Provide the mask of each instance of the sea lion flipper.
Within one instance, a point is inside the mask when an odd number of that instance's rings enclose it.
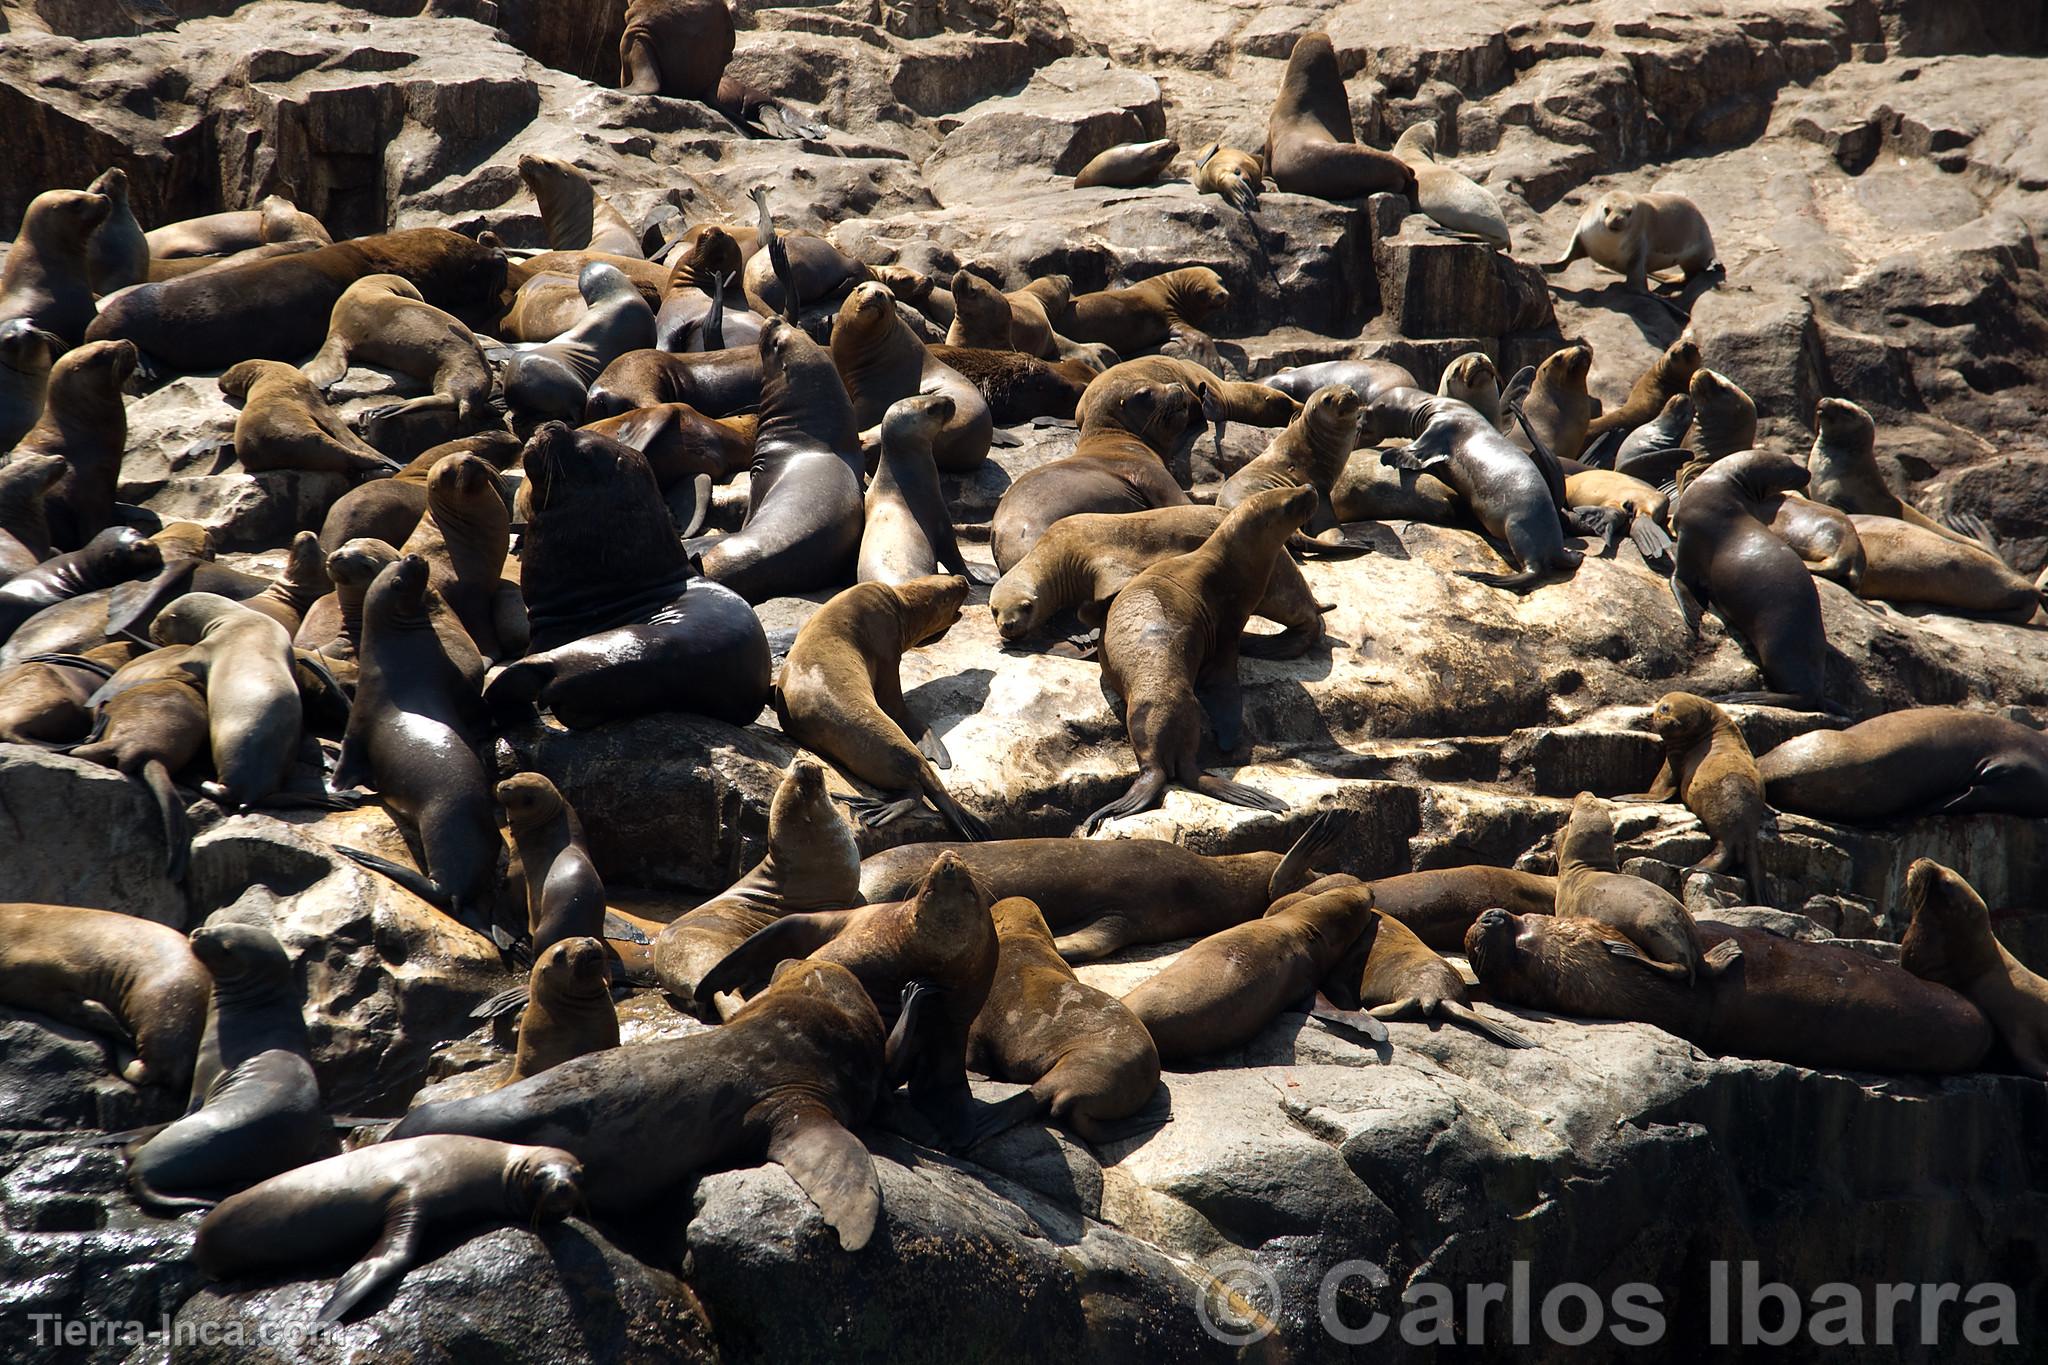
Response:
[[[1731,938],[1722,941],[1703,955],[1701,965],[1708,975],[1719,975],[1731,969],[1742,959],[1743,951],[1739,943]]]
[[[1345,831],[1346,825],[1337,811],[1325,810],[1314,817],[1289,849],[1269,879],[1268,892],[1269,902],[1303,886],[1318,860],[1333,850]]]
[[[826,1109],[813,1103],[787,1110],[779,1120],[766,1148],[767,1159],[782,1166],[817,1207],[828,1226],[834,1229],[844,1250],[857,1252],[870,1241],[882,1205],[879,1179],[869,1150]]]
[[[1611,955],[1631,961],[1657,974],[1674,979],[1691,980],[1693,973],[1685,965],[1660,962],[1647,956],[1631,944],[1605,938],[1602,944]]]
[[[1701,603],[1674,570],[1669,580],[1673,596],[1689,635],[1698,636],[1703,616],[1703,607]]]
[[[401,1276],[416,1260],[422,1238],[423,1222],[417,1207],[407,1195],[400,1195],[395,1198],[386,1218],[382,1234],[363,1259],[342,1276],[316,1321],[322,1326],[334,1323],[379,1288]]]
[[[452,903],[447,891],[417,871],[359,849],[336,844],[332,848],[360,865],[379,873],[439,909],[448,910]]]
[[[1500,1046],[1515,1049],[1536,1048],[1538,1044],[1525,1034],[1485,1018],[1469,1006],[1455,1000],[1444,1000],[1438,1005],[1443,1014]]]
[[[1674,542],[1668,533],[1649,516],[1637,512],[1631,521],[1628,535],[1646,562],[1671,562],[1674,551]]]
[[[161,760],[152,758],[144,764],[140,779],[158,805],[166,851],[165,875],[173,883],[182,883],[189,869],[192,833],[184,799],[177,791],[167,768]]]
[[[1285,801],[1254,788],[1204,772],[1198,775],[1194,784],[1195,790],[1210,797],[1243,807],[1277,813],[1286,811],[1289,807]]]
[[[1390,1036],[1384,1024],[1368,1012],[1341,1009],[1319,994],[1312,1001],[1306,1011],[1310,1016],[1338,1028],[1361,1035],[1374,1044],[1389,1043]]]
[[[1611,469],[1621,446],[1629,433],[1620,427],[1611,427],[1587,443],[1579,457],[1580,462],[1590,468]]]
[[[129,580],[115,585],[109,590],[107,624],[104,632],[108,638],[145,633],[149,624],[163,607],[188,591],[201,561],[189,558],[169,564],[153,578]],[[145,638],[144,643],[155,645]]]
[[[471,1011],[469,1017],[473,1019],[493,1019],[523,1011],[530,998],[530,982],[521,982],[484,1000]]]
[[[884,1081],[891,1087],[903,1083],[915,1069],[915,1058],[927,1014],[937,1006],[938,988],[920,980],[911,980],[902,988],[898,1017],[885,1042]]]
[[[927,724],[922,729],[915,741],[917,748],[934,766],[942,770],[948,770],[952,767],[950,755],[939,736]]]
[[[853,910],[788,914],[763,927],[720,960],[701,980],[695,994],[700,1001],[730,992],[742,992],[767,978],[775,966],[786,959],[803,959],[834,937],[853,915]]]
[[[1069,932],[1057,936],[1054,941],[1055,951],[1069,963],[1092,961],[1118,951],[1128,941],[1120,920],[1109,916],[1103,916]]]
[[[603,937],[607,939],[645,945],[652,941],[643,929],[620,916],[617,912],[607,909],[603,922]]]

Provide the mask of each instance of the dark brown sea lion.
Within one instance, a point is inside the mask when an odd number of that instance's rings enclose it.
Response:
[[[1584,343],[1575,343],[1550,354],[1536,369],[1534,380],[1522,403],[1523,414],[1537,436],[1558,459],[1577,459],[1584,447],[1593,407],[1586,385],[1592,359],[1592,348]]]
[[[1701,366],[1692,376],[1687,389],[1694,409],[1695,428],[1691,436],[1696,450],[1708,458],[1716,460],[1732,454],[1754,448],[1756,439],[1756,406],[1753,399],[1728,377]]]
[[[1707,923],[1699,926],[1713,976],[1694,986],[1645,972],[1612,950],[1622,932],[1594,921],[1553,917],[1518,917],[1497,909],[1486,911],[1468,933],[1465,950],[1482,985],[1508,1004],[1590,1018],[1646,1022],[1715,1054],[1759,1058],[1824,1069],[1945,1074],[1976,1070],[1991,1046],[1993,1030],[1976,1006],[1959,994],[1867,954],[1826,943],[1806,943],[1756,930]]]
[[[628,0],[620,46],[620,88],[633,94],[660,95],[711,103],[717,98],[721,79],[735,48],[735,27],[725,0]]]
[[[149,278],[150,247],[130,205],[128,173],[117,166],[103,171],[88,187],[88,193],[104,196],[112,206],[107,216],[94,228],[87,242],[88,278],[93,292],[102,297]]]
[[[1714,841],[1711,851],[1695,867],[1709,872],[1746,877],[1755,904],[1766,904],[1759,828],[1768,815],[1759,768],[1739,729],[1721,708],[1705,698],[1686,692],[1671,692],[1660,698],[1644,724],[1663,741],[1664,760],[1649,791],[1639,800],[1654,801],[1680,800],[1700,821]]]
[[[421,1256],[430,1239],[442,1244],[451,1232],[493,1222],[529,1228],[566,1217],[579,1204],[582,1173],[576,1158],[559,1148],[515,1146],[476,1138],[441,1136],[378,1143],[286,1172],[227,1198],[201,1221],[194,1238],[194,1260],[210,1279],[276,1278],[280,1271],[362,1256],[339,1280],[317,1318],[321,1324],[337,1322],[368,1297],[395,1283]]]
[[[63,349],[62,339],[25,318],[12,318],[0,323],[0,455],[11,450],[40,421],[46,401],[53,358]]]
[[[72,757],[122,772],[149,792],[157,807],[166,850],[165,875],[173,881],[182,881],[189,866],[191,832],[185,796],[176,789],[175,777],[207,751],[209,732],[204,671],[192,646],[160,648],[124,663],[90,698],[93,714],[91,734],[71,751]]]
[[[1554,913],[1559,916],[1596,920],[1621,932],[1634,947],[1636,960],[1645,968],[1665,977],[1693,982],[1698,976],[1703,950],[1697,926],[1682,903],[1654,883],[1618,872],[1613,823],[1600,799],[1582,791],[1575,799],[1570,817],[1558,840],[1558,881]]]
[[[1129,790],[1082,821],[1078,833],[1090,834],[1105,821],[1156,807],[1171,782],[1224,801],[1270,812],[1287,808],[1278,798],[1202,771],[1197,760],[1203,716],[1226,754],[1239,746],[1244,701],[1237,673],[1240,639],[1247,618],[1263,598],[1288,536],[1301,529],[1316,508],[1317,494],[1305,487],[1256,493],[1228,514],[1200,549],[1156,564],[1140,572],[1114,599],[1103,622],[1100,652],[1105,682],[1123,698],[1129,735],[1141,771]]]
[[[255,208],[227,211],[178,221],[149,230],[144,236],[152,260],[224,255],[270,244],[303,239],[321,245],[331,244],[331,236],[315,217],[299,210],[291,200],[278,194],[261,199]]]
[[[1199,328],[1214,314],[1229,306],[1231,297],[1220,276],[1208,267],[1186,267],[1147,278],[1132,285],[1073,296],[1066,313],[1055,320],[1056,329],[1077,341],[1106,343],[1121,356],[1131,357],[1157,348],[1167,341],[1175,322]]]
[[[971,582],[988,583],[986,572],[969,566],[959,550],[932,453],[933,444],[952,415],[952,400],[944,394],[918,394],[892,403],[881,426],[881,459],[866,494],[864,525],[856,572],[857,581],[900,585],[938,573],[941,567]]]
[[[1756,508],[1759,519],[1766,521],[1772,532],[1798,553],[1814,575],[1833,579],[1858,592],[1869,560],[1857,528],[1849,516],[1832,507],[1789,491],[1761,500]]]
[[[426,387],[427,394],[377,408],[364,415],[369,422],[425,414],[442,414],[468,427],[485,419],[494,379],[476,336],[458,318],[425,302],[416,285],[396,275],[370,275],[351,284],[333,306],[325,343],[303,372],[308,381],[325,391],[340,381],[352,364],[365,364],[405,376]]]
[[[1689,391],[1672,396],[1652,420],[1629,433],[1620,444],[1612,464],[1615,471],[1658,484],[1668,481],[1692,453],[1681,448],[1691,426],[1693,410]]]
[[[378,572],[398,558],[397,548],[385,541],[360,537],[346,543],[325,557],[325,566],[335,591],[312,606],[293,639],[294,647],[318,652],[339,680],[349,687],[355,686],[360,649],[362,601]],[[484,669],[481,654],[476,655],[477,677],[481,679]],[[460,629],[460,620],[452,620],[453,627]]]
[[[2038,818],[2048,815],[2048,736],[2005,717],[1947,707],[1921,707],[1887,713],[1838,731],[1818,730],[1787,740],[1758,759],[1767,799],[1773,807],[1839,823],[1869,824],[1915,814],[1998,812]]]
[[[988,350],[948,345],[928,348],[934,358],[960,374],[977,389],[987,404],[995,426],[1017,425],[1040,417],[1073,418],[1079,401],[1099,372],[1080,360],[1049,361],[1014,350]]]
[[[1262,383],[1223,380],[1213,371],[1193,361],[1169,356],[1149,356],[1116,364],[1092,379],[1075,413],[1084,428],[1116,405],[1132,388],[1154,384],[1176,384],[1185,389],[1203,413],[1221,422],[1234,421],[1265,427],[1284,427],[1300,415],[1302,403]],[[1162,457],[1173,447],[1154,444]]]
[[[49,190],[31,199],[0,273],[0,320],[19,318],[60,338],[65,347],[77,346],[84,339],[96,315],[87,254],[89,239],[113,210],[108,197],[87,191]]]
[[[1582,256],[1627,277],[1628,287],[1638,292],[1649,292],[1649,275],[1678,266],[1688,283],[1694,276],[1715,271],[1718,264],[1710,232],[1700,209],[1686,196],[1672,193],[1632,193],[1616,189],[1602,195],[1581,215],[1566,253],[1559,261],[1543,263],[1545,272],[1558,272]]]
[[[319,389],[296,367],[276,360],[245,360],[226,370],[218,380],[223,397],[241,408],[231,442],[236,460],[250,473],[287,469],[344,473],[359,478],[396,472],[400,465],[368,444],[329,406]]]
[[[639,236],[615,207],[597,193],[585,172],[560,158],[524,152],[517,160],[518,173],[538,202],[549,247],[558,251],[593,251],[629,257],[642,256]]]
[[[604,944],[592,937],[561,938],[537,954],[530,973],[528,997],[519,1022],[515,1064],[506,1085],[539,1074],[576,1057],[620,1046],[618,1018],[611,996]]]
[[[992,423],[986,400],[962,375],[934,359],[924,344],[905,326],[885,286],[869,281],[855,286],[840,309],[832,331],[831,359],[852,403],[856,426],[863,430],[878,426],[892,403],[918,393],[950,397],[954,410],[933,444],[933,457],[939,468],[953,473],[972,470],[988,457]]]
[[[759,417],[750,414],[710,419],[687,403],[669,402],[586,423],[583,427],[642,452],[664,493],[700,474],[722,484],[751,466]]]
[[[1912,917],[1901,945],[1900,965],[1915,975],[1963,994],[1987,1017],[2023,1074],[2048,1081],[2048,982],[2021,963],[1996,938],[1985,902],[1959,873],[1923,857],[1909,867],[1905,882],[1905,903]]]
[[[1329,199],[1350,199],[1382,192],[1404,194],[1412,201],[1416,194],[1415,174],[1399,157],[1356,142],[1340,69],[1328,33],[1313,30],[1300,36],[1290,52],[1268,127],[1263,160],[1279,190]]]
[[[1863,558],[1863,571],[1852,585],[1862,597],[1897,603],[1922,603],[1945,611],[2020,624],[2029,622],[2040,608],[2044,597],[2037,584],[2012,570],[2002,558],[1979,545],[1887,516],[1850,516]]]
[[[105,681],[140,652],[142,647],[128,640],[115,640],[75,655],[38,656],[0,671],[0,743],[31,743],[72,744],[85,740],[94,722],[89,700]]]
[[[700,1171],[771,1161],[783,1166],[819,1209],[847,1251],[867,1245],[880,1211],[880,1189],[871,1156],[849,1129],[866,1121],[881,1093],[884,1064],[884,1022],[855,974],[834,962],[802,961],[779,966],[769,987],[722,1026],[663,1041],[635,1044],[575,1058],[542,1074],[479,1097],[420,1106],[392,1131],[397,1140],[434,1132],[462,1132],[504,1138],[528,1137],[558,1143],[583,1161],[587,1199],[598,1210],[629,1213],[643,1209],[648,1199]]]
[[[760,343],[722,350],[676,354],[650,349],[629,352],[609,364],[590,387],[584,418],[593,421],[664,403],[683,402],[709,417],[725,417],[762,403],[765,374]]]
[[[1701,364],[1700,348],[1691,331],[1687,329],[1665,349],[1633,383],[1626,398],[1622,403],[1591,418],[1587,425],[1586,436],[1589,442],[1612,430],[1628,434],[1658,418],[1677,395],[1688,394],[1691,377]]]
[[[163,568],[161,549],[132,527],[118,526],[103,530],[81,549],[55,556],[0,583],[0,642],[6,642],[25,624],[50,606],[105,588],[154,575]],[[102,639],[106,621],[102,617]]]
[[[1343,470],[1355,442],[1360,398],[1346,385],[1330,385],[1313,394],[1298,417],[1277,435],[1264,451],[1230,477],[1217,493],[1216,506],[1226,512],[1257,492],[1278,488],[1309,487],[1317,493],[1316,511],[1306,526],[1311,533],[1329,530],[1339,524],[1330,499],[1331,490]]]
[[[1170,137],[1146,142],[1121,144],[1109,148],[1093,157],[1074,175],[1074,188],[1100,186],[1117,188],[1136,187],[1155,183],[1180,152],[1180,144]]]
[[[52,547],[59,552],[79,549],[114,522],[117,485],[128,432],[122,387],[134,370],[138,353],[128,342],[97,342],[75,347],[57,360],[50,372],[46,404],[39,422],[18,442],[13,459],[37,453],[60,456],[67,462],[64,474],[44,495],[44,508]]]
[[[399,551],[420,556],[428,562],[432,587],[455,614],[479,652],[488,660],[514,659],[525,653],[531,635],[519,586],[503,576],[509,549],[511,517],[495,471],[485,459],[472,454],[444,455],[429,475],[426,512]]]

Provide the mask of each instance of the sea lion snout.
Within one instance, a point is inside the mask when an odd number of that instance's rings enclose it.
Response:
[[[570,1154],[559,1149],[536,1149],[523,1165],[524,1190],[533,1221],[554,1221],[566,1217],[581,1204],[583,1173],[580,1163]]]

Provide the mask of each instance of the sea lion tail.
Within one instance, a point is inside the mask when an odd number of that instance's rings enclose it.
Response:
[[[1333,851],[1347,830],[1346,824],[1335,810],[1325,810],[1315,816],[1287,852],[1270,877],[1267,891],[1269,903],[1306,884],[1317,860]]]

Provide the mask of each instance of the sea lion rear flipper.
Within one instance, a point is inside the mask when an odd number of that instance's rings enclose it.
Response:
[[[1611,427],[1590,441],[1582,450],[1578,461],[1590,468],[1611,469],[1615,458],[1628,433],[1620,427]]]
[[[835,1229],[842,1249],[857,1252],[870,1241],[881,1207],[881,1190],[873,1160],[865,1145],[820,1104],[808,1102],[792,1106],[779,1117],[766,1149],[767,1159],[783,1167],[818,1208],[827,1225]]]
[[[1379,450],[1379,458],[1383,466],[1416,473],[1427,472],[1451,463],[1447,453],[1426,453],[1418,449],[1421,437],[1418,440],[1400,448]]]
[[[523,981],[486,999],[471,1011],[469,1017],[473,1019],[493,1019],[523,1011],[530,998],[530,983]]]
[[[1447,1017],[1501,1046],[1514,1049],[1536,1048],[1538,1044],[1525,1034],[1487,1019],[1469,1006],[1454,1000],[1446,1000],[1439,1003],[1439,1010]]]
[[[1669,580],[1673,596],[1689,635],[1698,637],[1703,616],[1703,605],[1682,580],[1675,568]]]
[[[1943,517],[1949,528],[1980,545],[2003,562],[2004,558],[1991,527],[1985,519],[1973,513],[1959,510],[1949,510]]]
[[[1314,817],[1289,849],[1269,879],[1268,892],[1269,901],[1276,900],[1303,885],[1317,860],[1333,850],[1347,827],[1336,811],[1325,810]]]
[[[1019,437],[1005,428],[998,427],[991,430],[990,443],[993,448],[1016,448],[1023,446],[1023,440]]]
[[[1563,513],[1568,507],[1564,474],[1556,454],[1534,428],[1519,401],[1510,402],[1504,398],[1503,404],[1511,412],[1531,445],[1532,460],[1543,477],[1551,494],[1553,504]]]
[[[1102,916],[1055,938],[1054,948],[1069,963],[1092,961],[1118,951],[1128,940],[1121,921],[1111,916]]]
[[[934,766],[942,770],[951,769],[951,758],[942,741],[927,723],[922,729],[915,741],[916,747]]]
[[[603,938],[643,945],[648,944],[652,941],[643,929],[620,916],[617,912],[607,909],[603,922]]]
[[[395,1196],[386,1218],[382,1234],[366,1255],[342,1276],[316,1321],[323,1326],[337,1321],[376,1290],[400,1277],[416,1260],[422,1238],[423,1219],[408,1195]]]
[[[1536,367],[1532,365],[1525,365],[1512,376],[1501,391],[1501,402],[1504,409],[1511,406],[1519,406],[1532,389],[1536,374]]]
[[[1318,993],[1310,1003],[1306,1011],[1310,1016],[1340,1029],[1361,1035],[1374,1044],[1389,1043],[1390,1036],[1384,1024],[1368,1012],[1341,1009]]]
[[[1193,786],[1198,792],[1235,805],[1276,813],[1290,809],[1285,801],[1257,789],[1204,772],[1199,774]]]
[[[166,851],[165,876],[174,883],[183,883],[190,864],[191,829],[184,799],[177,791],[168,770],[162,761],[152,758],[144,764],[139,778],[158,805]]]
[[[106,636],[110,638],[137,635],[144,636],[142,642],[154,646],[146,637],[147,628],[159,611],[173,600],[189,591],[200,561],[189,557],[173,562],[151,579],[133,579],[114,585],[109,591]]]
[[[1459,576],[1489,587],[1516,592],[1526,592],[1546,581],[1546,575],[1536,570],[1525,570],[1515,573],[1503,574],[1460,571]]]
[[[362,866],[378,873],[437,908],[447,911],[453,903],[449,893],[436,883],[417,871],[359,849],[337,844],[332,846],[334,850]]]
[[[1205,381],[1197,384],[1197,394],[1202,414],[1210,425],[1216,461],[1220,467],[1223,463],[1223,441],[1227,425],[1228,410],[1214,388]]]

